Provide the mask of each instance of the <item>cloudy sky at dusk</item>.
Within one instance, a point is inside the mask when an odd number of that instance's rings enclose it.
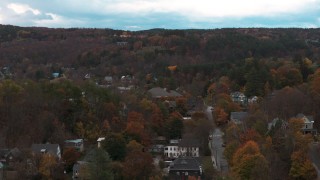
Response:
[[[195,1],[181,0],[0,0],[0,24],[8,24],[22,26],[34,26],[62,28],[74,27],[97,28],[108,28],[128,30],[139,30],[155,28],[178,29],[206,29],[230,27],[291,27],[314,28],[320,27],[320,0],[245,0],[241,1],[237,0],[199,0]]]

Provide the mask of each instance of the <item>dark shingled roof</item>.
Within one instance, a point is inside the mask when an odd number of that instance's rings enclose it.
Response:
[[[173,90],[165,90],[164,88],[156,87],[154,88],[153,88],[149,90],[148,89],[149,94],[150,92],[153,98],[168,97],[178,97],[183,96],[177,92]]]
[[[244,120],[247,116],[249,114],[246,112],[231,112],[231,116],[230,114],[231,119],[236,119],[240,121]]]
[[[171,171],[178,170],[200,170],[200,164],[195,158],[191,157],[178,157],[180,158],[175,159],[170,166],[170,171],[173,170]]]
[[[52,154],[57,155],[58,151],[57,153],[57,150],[59,146],[59,144],[32,144],[32,147],[31,148],[34,153],[41,153],[41,150],[45,149],[47,153],[51,153]]]

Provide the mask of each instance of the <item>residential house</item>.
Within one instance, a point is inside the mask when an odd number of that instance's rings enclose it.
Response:
[[[166,137],[162,136],[158,136],[158,137],[152,139],[154,140],[152,140],[154,144],[165,144],[166,142]]]
[[[235,92],[234,92],[230,94],[230,96],[233,102],[243,105],[247,105],[248,102],[248,98],[241,92],[237,92],[239,91]]]
[[[97,146],[99,149],[101,146],[101,142],[105,140],[105,137],[99,137],[97,140],[98,145]]]
[[[178,140],[178,142],[171,143],[168,145],[164,147],[164,153],[165,157],[173,159],[173,158],[182,157],[199,157],[199,144],[198,140],[189,138],[183,138],[185,139]]]
[[[1,162],[6,165],[9,165],[10,167],[10,163],[20,161],[22,160],[22,152],[17,148],[12,148],[14,149],[9,150],[11,149],[1,149],[0,152],[0,162]]]
[[[148,89],[148,93],[150,93],[152,97],[152,98],[156,99],[165,98],[175,98],[183,96],[179,93],[173,90],[169,90],[165,88],[156,87],[154,88],[153,88],[149,90]]]
[[[180,157],[176,159],[170,164],[169,168],[169,179],[188,179],[192,177],[195,179],[201,179],[202,177],[203,171],[201,166],[199,162],[196,158],[192,157]]]
[[[288,126],[288,122],[285,121],[279,118],[275,118],[269,123],[268,124],[268,131],[270,131],[274,128],[275,128],[279,125],[281,129],[286,129]]]
[[[231,112],[230,117],[230,121],[235,123],[236,124],[242,124],[245,119],[247,118],[248,114],[247,112]]]
[[[313,116],[305,116],[304,114],[300,113],[296,116],[296,118],[302,119],[304,123],[304,124],[302,128],[302,132],[305,134],[309,134],[309,133],[313,134],[317,134],[317,130],[313,128],[314,121]]]
[[[87,173],[88,166],[88,162],[84,161],[76,161],[78,162],[73,165],[73,174],[72,179],[76,179],[81,180],[88,179],[88,171]]]
[[[167,100],[164,102],[166,106],[167,106],[170,111],[174,111],[174,110],[176,107],[177,106],[176,101],[169,101]]]
[[[60,73],[59,73],[56,72],[52,73],[52,78],[58,78],[60,75]]]
[[[71,140],[65,140],[64,147],[67,148],[74,148],[80,152],[83,152],[84,150],[84,144],[83,139],[75,139]]]
[[[196,139],[186,138],[182,138],[178,145],[179,147],[179,152],[180,156],[184,156],[182,157],[188,156],[195,157],[199,157],[199,147],[200,145],[198,140]]]
[[[105,75],[104,80],[107,86],[108,84],[109,86],[112,85],[113,81],[113,77],[111,76],[106,76]]]
[[[149,152],[159,153],[163,153],[164,151],[164,150],[165,145],[163,144],[166,144],[166,138],[163,136],[159,136],[157,137],[152,139],[152,144],[154,145],[151,145],[148,149]]]
[[[250,98],[248,100],[249,105],[250,104],[257,103],[258,99],[258,97],[256,96],[254,96]]]
[[[91,78],[91,74],[89,73],[85,75],[84,78],[86,79],[90,79]]]
[[[161,153],[165,150],[164,149],[165,146],[161,144],[154,144],[156,145],[151,145],[148,149],[149,152],[157,153]]]
[[[60,144],[32,144],[32,145],[31,149],[34,155],[39,154],[44,154],[48,153],[58,158],[59,159],[61,159],[61,149],[59,145]]]
[[[164,153],[165,157],[169,158],[170,159],[179,157],[179,149],[178,151],[179,145],[178,147],[179,140],[170,140],[170,144],[164,147]]]

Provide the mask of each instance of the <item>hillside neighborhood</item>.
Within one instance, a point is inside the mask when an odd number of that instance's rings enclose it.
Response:
[[[195,179],[199,180],[220,179],[316,179],[320,177],[320,146],[319,142],[320,118],[320,63],[319,29],[283,29],[251,28],[204,30],[175,30],[155,29],[144,31],[129,31],[106,29],[56,29],[0,25],[0,179],[94,179],[155,179]]]

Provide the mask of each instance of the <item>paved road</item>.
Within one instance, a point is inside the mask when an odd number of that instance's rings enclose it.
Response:
[[[223,132],[218,128],[216,126],[212,133],[212,142],[211,140],[209,144],[211,151],[212,159],[215,166],[216,166],[217,170],[224,172],[228,172],[228,165],[226,160],[223,155],[224,147],[222,147],[223,141]],[[205,112],[207,116],[208,120],[214,123],[212,113],[213,107],[209,106],[208,106],[205,111]]]
[[[226,159],[225,159],[223,154],[224,150],[224,147],[222,146],[223,142],[223,133],[219,128],[215,128],[212,134],[212,150],[214,154],[217,164],[217,169],[223,172],[227,172],[228,170],[228,165]]]
[[[320,149],[319,143],[314,143],[310,145],[310,147],[309,156],[313,164],[317,171],[318,177],[319,180],[320,178],[320,169],[319,171],[320,165],[320,153],[319,155],[320,150],[319,147]]]

